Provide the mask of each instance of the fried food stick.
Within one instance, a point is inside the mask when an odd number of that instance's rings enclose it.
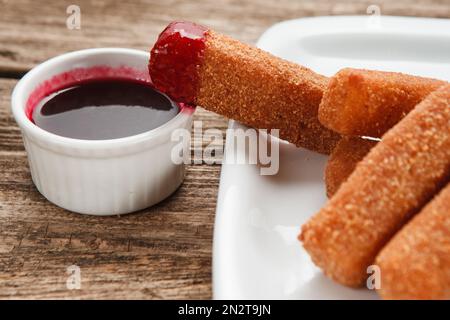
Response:
[[[443,81],[398,73],[364,70],[347,68],[341,70],[330,79],[319,108],[319,119],[322,124],[331,129],[344,135],[355,136],[367,136],[379,138],[399,121],[429,94],[447,82]]]
[[[378,291],[382,298],[387,299],[450,299],[450,183],[404,227],[394,237],[381,251],[376,260],[376,264],[380,267],[381,287]]]
[[[167,94],[176,101],[197,105],[255,128],[270,129],[280,129],[280,137],[299,146],[325,154],[329,154],[339,139],[340,135],[322,126],[317,117],[319,105],[328,79],[302,66],[283,60],[257,48],[247,45],[199,25],[187,22],[173,22],[161,33],[151,52],[149,71],[152,80],[157,89]]]
[[[362,160],[377,143],[378,141],[366,139],[359,137],[343,137],[338,143],[332,152],[325,168],[325,180],[327,195],[330,199],[333,196],[340,186],[350,175],[354,170],[358,162]]]
[[[355,287],[363,285],[367,277],[367,267],[373,263],[377,254],[392,236],[450,179],[450,85],[446,85],[431,94],[399,123],[384,135],[382,139],[357,166],[355,170],[323,208],[305,224],[299,237],[315,264],[321,268],[327,276],[344,285]]]

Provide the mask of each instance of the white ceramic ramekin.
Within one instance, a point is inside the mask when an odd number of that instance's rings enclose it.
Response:
[[[125,70],[133,70],[146,76],[149,56],[147,52],[136,50],[113,48],[83,50],[64,54],[49,60],[35,67],[20,80],[12,93],[12,110],[15,118],[21,129],[24,143],[27,152],[32,178],[37,188],[48,200],[65,209],[79,213],[99,215],[111,215],[128,213],[148,207],[164,199],[177,189],[184,177],[184,165],[171,162],[171,150],[177,142],[170,140],[173,130],[183,128],[190,131],[193,109],[188,107],[182,107],[180,112],[168,122],[153,130],[129,137],[107,140],[80,140],[55,135],[36,126],[29,118],[27,107],[30,98],[40,87],[48,85],[49,80],[74,69],[81,70],[98,67]],[[111,74],[115,79],[118,75]],[[83,77],[83,71],[78,76]]]

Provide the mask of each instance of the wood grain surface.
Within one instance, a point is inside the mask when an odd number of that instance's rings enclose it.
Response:
[[[382,14],[395,15],[437,17],[450,17],[450,0],[350,1],[308,1],[288,0],[266,1],[213,0],[117,1],[62,1],[0,0],[0,299],[32,299],[54,298],[111,299],[194,299],[211,298],[211,267],[213,227],[220,170],[220,165],[188,165],[185,182],[173,195],[158,205],[134,214],[109,217],[95,217],[76,214],[56,207],[41,196],[32,183],[19,130],[10,114],[10,94],[18,78],[37,63],[61,53],[84,48],[110,46],[149,49],[163,27],[172,20],[179,19],[196,21],[252,44],[266,28],[278,21],[307,16],[347,14],[365,14],[369,4],[379,4]],[[203,120],[203,129],[214,128],[225,130],[227,123],[226,119],[198,108],[194,120]],[[81,9],[81,30],[66,29],[66,9],[69,4],[78,4]],[[71,264],[81,267],[81,290],[67,290],[67,269]]]

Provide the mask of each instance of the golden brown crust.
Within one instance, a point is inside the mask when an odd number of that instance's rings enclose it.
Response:
[[[430,93],[447,83],[443,81],[398,73],[345,68],[336,73],[330,80],[319,108],[319,119],[322,124],[331,129],[344,135],[380,137],[407,114]]]
[[[318,109],[328,78],[315,73],[309,69],[276,57],[257,48],[250,46],[209,30],[204,55],[204,60],[200,73],[200,83],[196,103],[207,109],[236,120],[255,128],[274,129],[280,129],[280,137],[299,146],[322,153],[329,154],[339,139],[339,135],[321,125],[317,118]]]
[[[325,179],[327,195],[330,199],[339,188],[342,183],[347,179],[354,170],[358,162],[362,160],[377,143],[377,141],[366,139],[359,137],[343,137],[333,150],[327,163],[325,170]]]
[[[450,299],[450,184],[449,184],[418,214],[385,246],[376,259],[376,264],[380,267],[381,279],[381,287],[378,293],[385,299]]]
[[[449,178],[450,172],[450,85],[446,85],[431,94],[399,123],[385,134],[382,139],[357,166],[355,170],[323,208],[303,226],[300,238],[313,260],[329,277],[342,284],[350,286],[361,286],[367,277],[366,268],[373,263],[377,254],[384,245],[406,221],[424,205]]]

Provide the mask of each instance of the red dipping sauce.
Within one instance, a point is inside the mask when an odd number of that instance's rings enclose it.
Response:
[[[159,36],[154,46],[151,51],[151,55],[149,63],[149,71],[152,81],[158,90],[167,94],[173,99],[179,102],[194,104],[198,88],[199,76],[199,71],[202,63],[208,29],[200,25],[189,22],[171,22]]]
[[[177,103],[155,89],[149,78],[148,72],[122,66],[116,67],[100,66],[85,68],[78,68],[56,75],[40,84],[30,95],[27,101],[26,112],[29,119],[42,129],[61,136],[79,139],[93,140],[116,139],[138,134],[154,129],[169,121],[181,111],[192,112],[193,108],[187,105]]]
[[[179,111],[178,105],[162,94],[153,89],[148,83],[133,81],[113,80],[92,80],[62,89],[42,99],[33,110],[32,119],[37,126],[49,132],[66,137],[89,140],[97,140],[121,138],[145,132],[157,128],[176,116]]]

